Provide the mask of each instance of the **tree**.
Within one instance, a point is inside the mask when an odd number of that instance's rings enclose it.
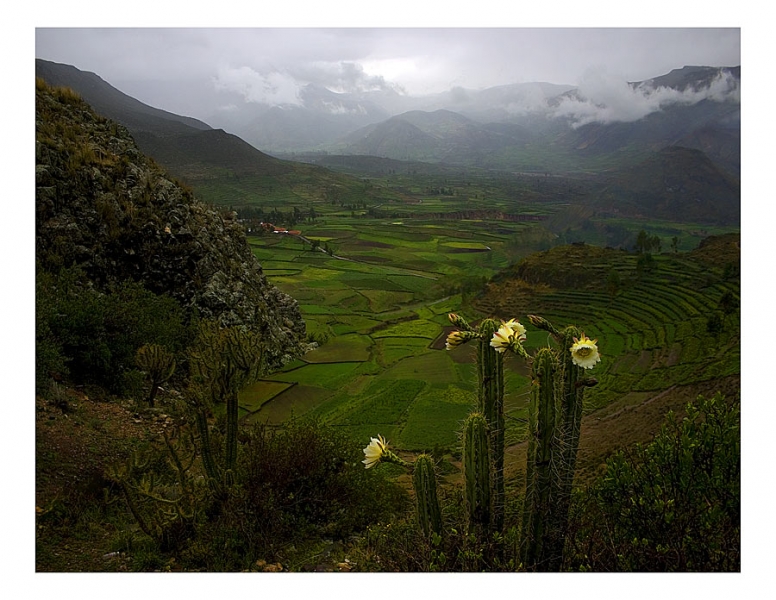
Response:
[[[644,230],[640,230],[637,236],[635,247],[638,253],[644,253],[648,251],[650,242],[648,234]]]
[[[647,234],[645,230],[641,230],[637,236],[635,247],[637,251],[642,254],[649,253],[654,250],[661,251],[661,247],[662,243],[658,235],[651,236]]]

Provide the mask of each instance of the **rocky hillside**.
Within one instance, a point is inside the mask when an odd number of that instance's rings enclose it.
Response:
[[[243,324],[261,332],[268,338],[267,356],[269,367],[278,367],[305,350],[305,327],[296,301],[267,282],[234,215],[219,213],[195,199],[191,190],[174,180],[152,160],[141,153],[126,128],[96,114],[77,94],[66,88],[52,88],[39,79],[36,83],[36,255],[41,269],[55,271],[63,267],[80,266],[97,288],[133,279],[155,294],[169,294],[185,308],[228,325]]]

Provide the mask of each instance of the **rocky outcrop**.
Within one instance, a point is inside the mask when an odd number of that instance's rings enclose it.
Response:
[[[36,85],[36,254],[40,268],[53,270],[78,264],[99,289],[131,278],[157,294],[167,294],[202,317],[215,318],[226,325],[243,325],[263,333],[267,340],[267,356],[270,367],[276,368],[305,351],[305,326],[295,300],[268,283],[248,244],[242,227],[232,215],[197,202],[191,190],[173,178],[138,150],[129,132],[122,126],[96,115],[74,92],[63,88],[52,88],[39,80]]]

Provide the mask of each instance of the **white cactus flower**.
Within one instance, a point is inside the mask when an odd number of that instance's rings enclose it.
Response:
[[[502,353],[508,348],[515,338],[516,332],[510,327],[504,324],[495,332],[490,342],[490,346],[494,348],[497,352]]]
[[[581,339],[573,338],[575,343],[569,348],[572,356],[572,360],[576,365],[586,369],[592,369],[596,363],[600,361],[600,355],[596,344],[597,340],[591,340],[582,333]]]
[[[517,340],[521,342],[526,339],[526,330],[524,326],[515,319],[511,319],[507,322],[502,321],[502,327],[506,326],[510,328],[517,336]]]
[[[379,463],[384,453],[387,449],[387,441],[380,435],[376,438],[371,438],[371,441],[368,446],[363,449],[366,458],[362,461],[365,465],[365,468],[369,469]]]

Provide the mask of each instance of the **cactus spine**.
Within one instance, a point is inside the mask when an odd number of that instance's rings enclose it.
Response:
[[[413,474],[413,483],[416,499],[418,521],[425,535],[429,536],[432,532],[441,535],[441,513],[438,500],[434,460],[430,455],[423,453],[415,459]]]
[[[504,485],[503,473],[504,461],[504,421],[503,400],[504,388],[503,355],[489,345],[494,334],[499,328],[499,323],[492,319],[485,319],[480,326],[480,339],[478,348],[479,406],[487,422],[489,433],[492,456],[492,471],[490,476],[492,481],[492,524],[495,531],[499,532],[503,529]]]
[[[483,526],[487,526],[490,522],[491,504],[490,458],[487,421],[482,413],[472,413],[467,418],[464,425],[463,470],[465,485],[465,502],[470,523]]]

